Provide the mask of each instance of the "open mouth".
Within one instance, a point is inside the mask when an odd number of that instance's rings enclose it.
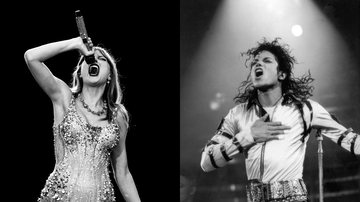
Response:
[[[255,76],[258,77],[262,76],[263,74],[263,70],[260,68],[256,69],[255,70]]]
[[[99,65],[95,64],[91,64],[89,67],[89,71],[88,69],[89,72],[88,72],[90,76],[97,76],[99,73]]]

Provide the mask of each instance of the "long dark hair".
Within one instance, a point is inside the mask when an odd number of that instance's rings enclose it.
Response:
[[[275,57],[278,64],[278,70],[286,74],[286,78],[282,82],[281,86],[284,99],[284,103],[292,103],[294,100],[303,101],[307,99],[312,96],[312,92],[314,87],[309,84],[314,80],[311,76],[310,71],[306,74],[298,78],[294,77],[293,72],[294,65],[296,61],[295,57],[291,55],[291,52],[288,45],[279,43],[280,38],[276,38],[270,42],[264,38],[262,42],[257,42],[258,46],[250,49],[246,52],[241,54],[248,56],[245,62],[245,66],[248,67],[248,62],[256,56],[263,51],[268,51],[272,53]],[[244,103],[250,100],[257,98],[257,91],[253,85],[250,79],[250,73],[246,80],[241,83],[238,89],[238,93],[234,99],[235,103]]]

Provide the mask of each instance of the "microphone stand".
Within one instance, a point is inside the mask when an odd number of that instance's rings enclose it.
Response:
[[[318,160],[319,178],[319,202],[323,202],[323,151],[322,144],[323,138],[321,134],[321,130],[317,130],[317,134],[316,135],[318,142]]]

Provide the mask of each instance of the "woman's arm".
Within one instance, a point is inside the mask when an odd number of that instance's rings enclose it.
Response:
[[[76,49],[80,50],[84,54],[89,54],[87,50],[80,37],[78,37],[67,40],[60,41],[47,44],[27,50],[24,55],[25,60],[28,67],[33,76],[37,82],[54,103],[60,103],[64,97],[64,93],[68,93],[69,89],[67,85],[61,80],[55,77],[47,67],[44,63],[46,60],[59,54],[71,50]]]
[[[137,189],[132,176],[129,170],[127,160],[126,147],[125,143],[127,130],[125,125],[123,121],[119,121],[120,129],[120,139],[118,145],[113,149],[111,159],[112,166],[115,180],[125,200],[129,202],[137,202],[141,201],[138,194]]]

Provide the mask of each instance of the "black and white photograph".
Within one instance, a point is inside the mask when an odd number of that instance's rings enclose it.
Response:
[[[176,181],[169,171],[178,169],[179,106],[178,41],[178,14],[173,13],[179,7],[168,4],[168,9],[160,9],[164,2],[139,2],[113,1],[81,2],[49,2],[44,3],[30,2],[18,4],[13,1],[2,8],[10,12],[2,14],[3,57],[4,71],[3,77],[4,87],[3,108],[6,112],[2,120],[4,132],[3,147],[5,177],[2,201],[63,201],[90,202],[111,201],[115,202],[166,201],[171,197],[177,199]],[[163,18],[172,19],[171,23],[165,22]]]
[[[180,202],[272,202],[279,201],[296,202],[300,201],[315,202],[358,202],[360,197],[360,50],[360,1],[355,0],[180,0]]]

